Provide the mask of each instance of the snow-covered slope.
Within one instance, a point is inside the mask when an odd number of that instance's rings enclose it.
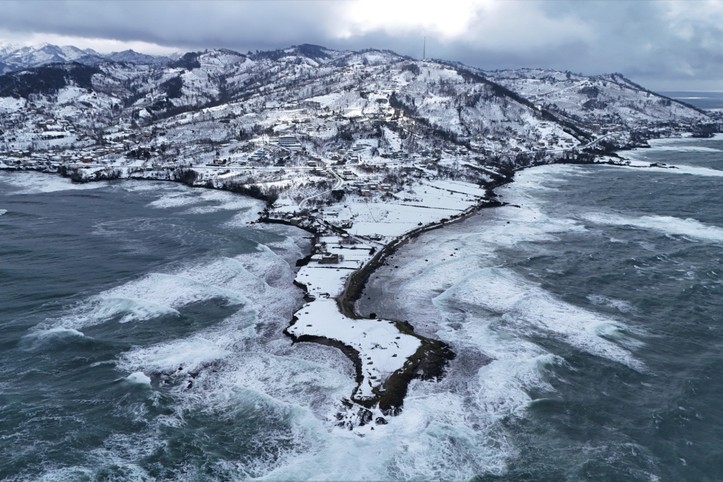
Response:
[[[632,82],[620,74],[589,76],[565,72],[537,69],[521,69],[517,70],[494,71],[486,73],[491,79],[505,86],[533,102],[586,126],[596,128],[612,127],[622,125],[633,126],[652,125],[662,123],[690,123],[705,122],[710,119],[707,114],[693,107],[654,93]]]
[[[302,147],[316,156],[359,158],[364,154],[382,164],[384,159],[419,156],[446,169],[483,172],[491,165],[519,165],[567,156],[590,145],[602,133],[609,146],[624,146],[674,125],[694,130],[695,126],[716,122],[708,114],[646,90],[618,74],[591,77],[555,71],[521,70],[486,73],[463,65],[437,61],[419,61],[384,50],[338,51],[307,44],[274,51],[243,54],[225,49],[190,52],[171,62],[152,61],[131,51],[116,54],[119,61],[106,60],[88,65],[75,62],[97,53],[72,47],[0,48],[0,61],[57,62],[0,76],[0,97],[28,100],[23,110],[16,113],[5,137],[17,139],[6,147],[22,149],[32,142],[36,121],[52,117],[74,126],[80,137],[100,138],[101,132],[126,132],[126,137],[141,136],[150,145],[169,144],[194,151],[198,146],[234,142],[262,135],[294,134]],[[461,163],[458,154],[465,153],[468,157]]]
[[[13,72],[55,63],[79,62],[88,65],[94,65],[109,61],[136,64],[143,64],[160,65],[168,63],[169,59],[165,57],[146,55],[130,50],[108,54],[101,54],[92,49],[82,49],[72,46],[59,46],[46,43],[38,46],[23,46],[11,44],[0,45],[0,74]]]
[[[100,58],[100,54],[91,49],[81,49],[71,46],[59,46],[48,44],[44,44],[37,47],[27,46],[20,47],[8,45],[0,49],[0,61],[6,65],[3,73],[31,68],[53,63],[60,63],[77,61],[87,57],[95,57]]]

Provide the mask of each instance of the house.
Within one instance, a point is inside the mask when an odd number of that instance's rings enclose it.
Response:
[[[343,261],[343,256],[336,253],[323,253],[319,262],[319,264],[337,264]]]
[[[296,136],[280,136],[278,139],[278,145],[282,148],[292,151],[298,151],[302,149],[302,145],[301,144]]]

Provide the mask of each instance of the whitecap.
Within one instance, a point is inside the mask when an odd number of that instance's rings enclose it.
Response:
[[[149,386],[150,388],[151,382],[151,378],[141,371],[135,371],[123,379],[129,383]]]
[[[138,299],[103,296],[98,296],[92,304],[94,308],[88,317],[100,320],[108,320],[115,317],[120,317],[118,321],[122,323],[147,320],[162,316],[178,316],[179,312],[174,308],[160,304]]]
[[[666,234],[713,242],[723,242],[723,228],[706,224],[691,218],[679,218],[671,216],[648,215],[642,216],[630,216],[614,213],[591,212],[581,215],[583,219],[596,224],[631,227],[657,231]]]
[[[164,193],[162,196],[148,204],[149,207],[162,209],[177,208],[188,208],[183,212],[186,214],[205,214],[223,211],[250,211],[255,212],[260,210],[262,206],[261,201],[226,191],[207,189],[192,189],[188,188],[179,192]]]
[[[617,310],[622,313],[629,313],[632,309],[631,305],[626,301],[612,298],[597,294],[591,294],[586,297],[592,303],[599,306],[605,306],[613,308]]]
[[[629,161],[629,165],[616,165],[613,167],[624,169],[634,169],[638,170],[643,169],[647,172],[664,173],[668,174],[687,175],[706,177],[723,177],[723,170],[699,166],[666,164],[665,166],[660,166],[650,165],[654,162],[651,160],[640,160],[633,158]]]
[[[703,146],[681,145],[665,144],[661,144],[651,143],[651,150],[658,152],[695,152],[716,153],[723,152],[721,149]]]
[[[42,349],[48,346],[57,346],[57,344],[75,343],[78,340],[90,338],[78,330],[61,326],[48,328],[41,326],[35,328],[21,339],[21,346],[25,349],[32,350]]]
[[[8,211],[5,209],[0,209],[0,216],[1,216],[7,213]]]
[[[668,169],[652,168],[658,170],[664,170],[667,172],[707,177],[723,177],[723,170],[719,170],[705,167],[698,166],[680,165],[671,166],[675,169]]]
[[[38,194],[74,190],[91,190],[106,186],[106,182],[74,183],[70,180],[56,175],[31,172],[18,172],[8,176],[4,176],[2,181],[21,189],[10,194]]]
[[[554,336],[579,349],[594,355],[618,362],[638,370],[643,368],[642,364],[623,348],[599,336],[602,330],[623,328],[616,320],[565,302],[533,283],[525,280],[511,271],[503,268],[485,268],[456,284],[439,297],[448,307],[454,306],[471,310],[482,309],[493,315],[502,317],[505,329],[519,332],[523,334],[533,333]]]
[[[194,336],[187,339],[166,343],[162,343],[148,347],[128,351],[119,359],[118,368],[122,370],[142,369],[151,372],[166,372],[183,371],[183,374],[196,371],[201,368],[226,357],[231,352],[221,340],[212,340],[199,336]]]
[[[198,196],[193,194],[190,189],[179,192],[164,193],[161,197],[149,203],[147,206],[150,207],[162,209],[184,207],[197,204],[201,202],[201,200]]]

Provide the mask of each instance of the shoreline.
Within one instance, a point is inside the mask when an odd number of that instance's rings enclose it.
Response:
[[[455,358],[455,353],[446,343],[415,333],[413,324],[406,321],[392,320],[379,320],[374,317],[366,318],[356,310],[356,305],[370,277],[376,269],[383,265],[389,256],[421,234],[464,220],[482,209],[504,205],[497,200],[494,191],[497,187],[513,182],[514,170],[510,175],[496,179],[484,187],[485,195],[463,211],[413,229],[398,236],[387,242],[375,252],[372,258],[364,262],[347,277],[340,293],[327,301],[333,301],[336,310],[347,319],[378,323],[386,321],[394,326],[400,336],[416,340],[419,346],[409,355],[402,357],[405,361],[401,368],[393,371],[377,387],[371,387],[371,394],[360,394],[361,383],[364,382],[362,352],[340,340],[322,335],[295,334],[291,331],[299,320],[298,316],[303,307],[296,311],[289,324],[282,332],[294,342],[311,342],[338,348],[351,360],[355,367],[357,387],[349,400],[345,399],[341,402],[350,410],[355,403],[360,410],[350,427],[363,425],[372,419],[370,410],[378,407],[383,415],[396,415],[401,411],[411,380],[432,380],[443,376],[447,364]],[[302,268],[310,263],[314,254],[314,244],[321,238],[323,229],[331,227],[323,219],[312,216],[291,220],[271,217],[267,200],[266,209],[260,212],[257,220],[252,222],[291,225],[312,234],[312,246],[308,254],[296,262],[297,268]],[[201,184],[191,184],[182,179],[167,177],[118,178],[108,179],[101,177],[86,178],[80,181],[60,171],[10,168],[2,171],[25,172],[36,172],[59,175],[75,183],[122,180],[175,182],[191,188],[202,188],[228,191],[255,199],[259,198],[208,182]],[[294,285],[304,291],[304,299],[307,305],[317,300],[310,292],[309,287],[295,278]],[[335,233],[341,235],[345,230],[333,229]],[[377,423],[387,423],[382,419],[377,418]]]
[[[328,228],[341,237],[345,230],[332,227],[323,217],[307,216],[290,220],[276,217],[269,210],[269,200],[260,199],[266,202],[266,207],[253,222],[294,226],[311,234],[312,244],[308,254],[296,261],[297,277],[292,283],[303,291],[305,304],[296,311],[283,333],[294,342],[311,342],[338,348],[354,364],[356,388],[349,399],[344,398],[341,402],[348,410],[356,410],[355,421],[338,424],[351,428],[373,422],[372,411],[377,407],[383,415],[396,415],[401,412],[410,384],[413,380],[432,380],[443,377],[447,366],[456,355],[450,346],[442,341],[417,334],[414,330],[413,322],[396,320],[377,320],[375,314],[366,317],[359,313],[356,306],[371,276],[379,267],[384,265],[388,257],[420,235],[466,219],[483,209],[506,205],[497,199],[496,189],[514,181],[515,172],[540,165],[563,164],[620,165],[609,161],[609,157],[621,157],[616,153],[612,156],[595,155],[592,161],[578,162],[560,161],[536,164],[513,170],[510,174],[487,183],[484,188],[485,193],[472,205],[460,212],[415,228],[391,239],[347,275],[342,275],[343,287],[332,297],[328,295],[319,297],[313,295],[309,286],[298,279],[301,270],[311,262],[315,252],[315,246]],[[390,373],[376,386],[370,386],[366,393],[360,393],[362,384],[365,380],[363,355],[367,354],[339,339],[322,334],[294,333],[295,326],[299,323],[302,310],[319,301],[332,303],[338,313],[347,319],[376,323],[387,321],[401,336],[415,339],[418,345],[411,354],[406,355],[403,365]],[[139,178],[105,179],[101,178],[86,179],[82,182],[117,180],[158,181],[176,182],[187,186],[228,191],[258,200],[260,198],[212,183],[193,184],[177,178],[156,178],[151,176]],[[25,171],[58,174],[75,182],[79,182],[59,171],[11,168],[2,170],[20,172]],[[381,417],[377,417],[377,424],[388,423]],[[349,419],[342,414],[337,414],[337,420]]]
[[[395,415],[401,411],[411,380],[432,380],[442,377],[447,366],[456,356],[451,347],[442,341],[426,337],[415,332],[413,324],[408,321],[391,320],[399,331],[418,338],[421,344],[413,356],[409,358],[403,368],[391,374],[382,385],[383,391],[376,402],[383,413]],[[368,319],[358,312],[356,305],[362,294],[369,279],[377,269],[385,264],[386,259],[409,242],[424,233],[442,228],[447,225],[463,221],[483,209],[505,205],[494,198],[493,189],[508,183],[513,179],[508,179],[488,189],[491,195],[486,201],[480,202],[448,220],[433,223],[417,228],[394,239],[378,251],[373,258],[349,276],[341,293],[335,299],[340,312],[351,319]]]
[[[413,324],[408,321],[384,320],[394,325],[398,332],[418,340],[419,346],[406,360],[401,368],[393,372],[377,387],[373,389],[373,396],[368,398],[352,395],[351,400],[367,411],[376,407],[385,415],[397,415],[402,409],[409,385],[414,380],[432,380],[442,377],[448,364],[457,356],[450,346],[442,341],[415,333]],[[357,311],[356,303],[361,296],[369,279],[376,269],[385,264],[387,258],[413,239],[426,232],[442,228],[447,225],[463,221],[483,209],[505,205],[497,199],[494,190],[513,181],[514,171],[512,175],[487,184],[485,197],[463,211],[447,218],[418,227],[399,236],[386,243],[371,258],[346,277],[342,291],[332,299],[340,314],[350,320],[379,321],[374,313],[367,317]],[[362,355],[360,351],[339,340],[322,335],[296,334],[291,330],[299,321],[298,313],[316,300],[305,283],[295,280],[294,284],[303,290],[306,304],[295,314],[284,333],[295,342],[312,342],[338,348],[351,360],[355,367],[357,389],[364,380]],[[321,235],[313,226],[318,218],[310,218],[306,224],[266,216],[261,217],[260,222],[291,225],[311,233],[316,241]],[[307,266],[313,255],[313,247],[311,253],[297,261],[297,266]],[[361,426],[369,422],[372,418],[370,413],[359,416]]]

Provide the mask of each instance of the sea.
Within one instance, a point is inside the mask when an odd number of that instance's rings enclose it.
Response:
[[[719,111],[723,110],[723,92],[717,91],[668,91],[661,94],[686,103],[700,109],[712,111]]]
[[[709,139],[652,140],[652,148],[621,152],[621,156],[674,167],[639,168],[602,165],[549,165],[518,171],[513,182],[497,190],[504,207],[484,209],[463,221],[421,235],[397,251],[371,277],[358,305],[359,312],[408,321],[422,334],[446,341],[457,354],[440,380],[412,382],[402,413],[363,433],[337,426],[335,417],[354,388],[354,366],[335,348],[309,343],[294,344],[281,332],[304,299],[293,282],[296,260],[309,252],[309,234],[293,227],[253,223],[263,204],[234,194],[161,182],[121,181],[77,185],[54,175],[24,172],[0,172],[0,481],[464,480],[471,481],[723,481],[723,136]]]

